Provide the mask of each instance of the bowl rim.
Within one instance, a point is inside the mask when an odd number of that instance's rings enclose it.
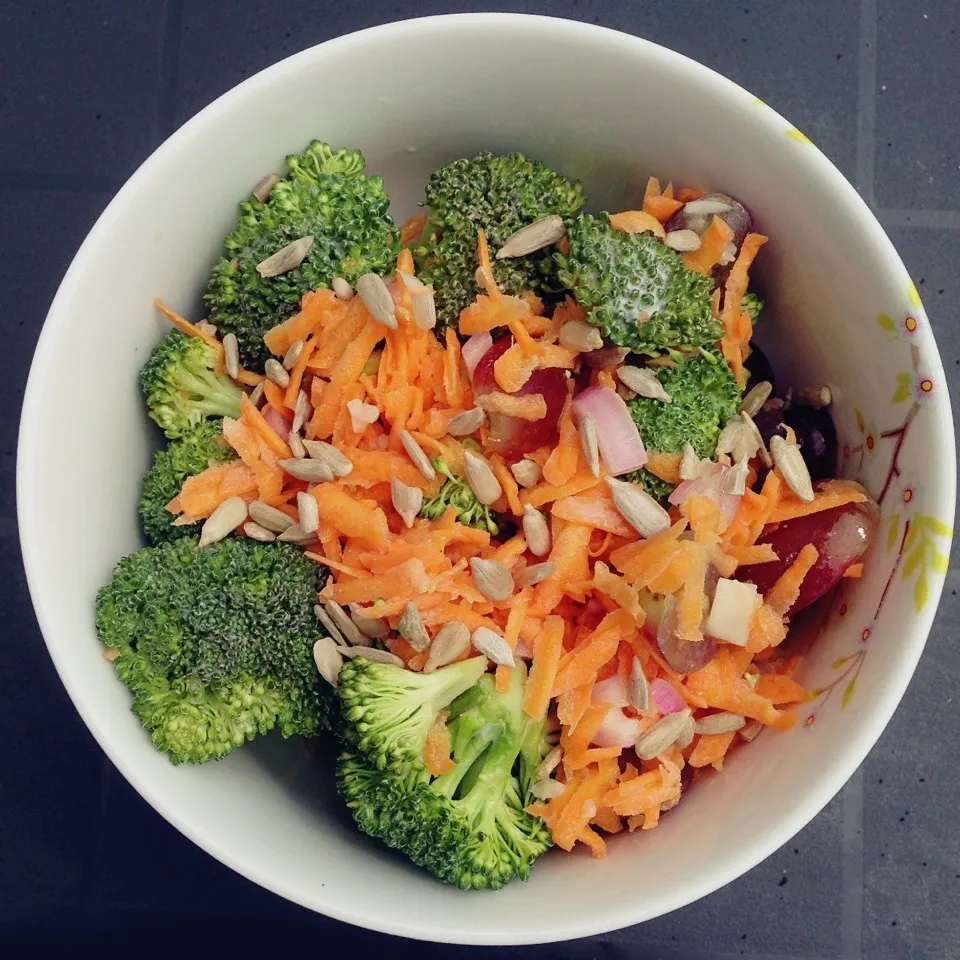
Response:
[[[209,119],[245,97],[248,91],[272,83],[285,72],[299,69],[304,63],[386,34],[401,42],[406,34],[427,27],[530,29],[590,37],[599,43],[614,44],[636,56],[673,64],[704,84],[727,85],[741,96],[746,90],[711,68],[660,44],[606,27],[563,18],[517,13],[460,13],[414,18],[376,25],[316,44],[274,63],[226,91],[185,122],[149,155],[110,201],[78,249],[47,312],[35,350],[24,395],[17,446],[16,498],[22,555],[30,597],[46,646],[59,676],[78,713],[114,766],[155,811],[203,850],[245,878],[300,906],[358,927],[415,939],[462,944],[513,945],[554,942],[601,934],[670,913],[712,893],[759,864],[808,824],[843,787],[878,740],[903,696],[927,640],[943,587],[943,578],[935,579],[926,608],[915,616],[905,667],[886,698],[873,706],[869,728],[861,737],[837,744],[835,772],[812,783],[803,800],[771,830],[738,856],[714,865],[698,879],[666,897],[663,907],[652,913],[641,904],[624,903],[618,919],[571,918],[563,927],[539,928],[534,924],[521,935],[500,936],[494,928],[483,935],[460,934],[457,930],[429,929],[421,924],[384,922],[363,908],[332,907],[301,893],[282,878],[268,877],[239,851],[224,848],[193,828],[186,818],[155,795],[138,771],[86,708],[84,694],[48,638],[55,631],[45,610],[49,604],[40,549],[31,527],[39,509],[25,464],[35,458],[26,454],[39,444],[38,401],[57,342],[56,330],[69,320],[70,295],[95,254],[100,239],[139,189],[181,144],[200,135]],[[869,206],[828,158],[815,147],[806,154],[815,176],[843,193],[866,227],[885,241],[884,268],[910,284],[907,269]],[[938,514],[952,527],[956,492],[956,464],[950,402],[945,390],[938,398],[943,502],[937,504]],[[940,355],[931,333],[926,359],[939,383],[945,381]],[[772,108],[758,113],[756,123],[779,129],[788,122]]]

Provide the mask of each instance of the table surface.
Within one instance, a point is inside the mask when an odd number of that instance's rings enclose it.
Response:
[[[926,302],[949,374],[959,367],[960,137],[957,90],[958,0],[647,0],[573,0],[522,3],[363,0],[357,3],[293,0],[83,2],[2,0],[0,10],[4,78],[0,98],[0,256],[6,279],[0,401],[9,414],[0,425],[0,606],[6,620],[0,661],[6,682],[5,734],[0,749],[0,949],[9,956],[119,956],[155,946],[157,952],[270,948],[275,944],[376,951],[382,956],[476,957],[480,949],[422,945],[356,930],[293,906],[248,882],[200,851],[148,807],[113,769],[76,715],[48,658],[31,610],[18,550],[14,491],[17,409],[44,313],[76,248],[110,198],[143,159],[182,122],[235,83],[298,49],[377,22],[435,13],[491,9],[546,13],[597,23],[639,35],[690,55],[736,80],[784,114],[820,146],[870,203],[901,253]],[[641,926],[570,944],[505,951],[523,958],[626,958],[674,960],[858,958],[936,960],[960,957],[960,833],[949,797],[960,795],[955,732],[960,725],[960,650],[957,640],[959,574],[953,568],[923,661],[888,731],[840,795],[798,836],[750,873],[697,904]]]

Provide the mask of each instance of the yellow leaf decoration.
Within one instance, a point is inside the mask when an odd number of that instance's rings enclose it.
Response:
[[[916,286],[911,279],[907,289],[907,294],[910,304],[917,310],[922,309],[922,302]]]
[[[795,128],[791,128],[786,131],[787,137],[799,143],[806,145],[813,145],[813,142],[804,134],[799,130]]]
[[[878,314],[876,317],[876,322],[881,329],[891,334],[896,335],[896,325],[892,317],[886,314]]]
[[[895,514],[889,518],[886,541],[886,548],[888,551],[892,550],[896,542],[900,527],[900,517]]]
[[[848,705],[855,691],[856,685],[856,676],[855,674],[847,684],[844,690],[841,701],[841,708],[845,709]]]
[[[910,527],[902,548],[906,558],[900,574],[905,581],[913,575],[917,574],[913,595],[914,607],[919,614],[929,600],[928,574],[946,575],[949,565],[949,556],[938,547],[935,537],[951,538],[953,529],[930,515],[917,514],[910,521]]]

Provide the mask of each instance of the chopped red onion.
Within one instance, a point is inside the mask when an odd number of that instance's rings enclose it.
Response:
[[[726,473],[731,468],[719,463],[711,463],[709,467],[704,466],[699,477],[695,479],[682,481],[674,490],[668,499],[672,505],[679,506],[691,495],[703,496],[716,502],[728,525],[732,522],[737,512],[741,499],[739,495],[724,493],[722,489],[723,480]]]
[[[630,702],[625,685],[618,675],[614,675],[595,684],[591,693],[591,702],[596,703],[605,702],[617,707],[627,706]]]
[[[289,435],[290,427],[290,423],[277,411],[271,407],[267,407],[263,415],[266,421],[282,440],[286,441]]]
[[[574,398],[573,409],[578,418],[589,416],[593,422],[596,430],[599,450],[605,467],[610,474],[616,476],[631,472],[645,465],[648,458],[638,430],[623,399],[612,389],[599,385],[587,388]]]
[[[640,736],[641,730],[641,724],[637,719],[629,717],[619,707],[611,707],[591,741],[595,745],[601,747],[632,747]]]
[[[491,334],[487,332],[471,336],[463,345],[461,349],[463,359],[472,380],[476,366],[492,346],[493,342]]]
[[[666,714],[680,712],[686,708],[686,703],[669,682],[657,677],[650,685],[650,693],[654,702],[661,713]]]

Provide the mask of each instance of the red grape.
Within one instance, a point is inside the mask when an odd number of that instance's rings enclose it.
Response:
[[[752,226],[752,218],[746,207],[736,199],[722,193],[711,193],[704,196],[703,200],[715,200],[729,205],[731,209],[717,215],[726,222],[733,232],[733,243],[739,249],[740,245]],[[692,229],[701,236],[713,220],[713,214],[689,214],[684,205],[668,221],[664,228],[668,232],[684,229]]]
[[[878,524],[879,510],[873,502],[869,501],[843,506],[782,522],[761,537],[758,543],[771,545],[779,557],[777,561],[740,567],[736,574],[737,579],[755,584],[761,594],[765,594],[779,577],[795,559],[804,545],[811,544],[819,551],[818,559],[804,578],[797,601],[787,613],[793,615],[821,597],[839,581],[848,567],[862,559],[874,538]]]
[[[708,664],[716,655],[717,645],[714,639],[706,637],[701,641],[689,641],[678,636],[677,631],[677,599],[671,596],[666,598],[657,633],[657,643],[667,663],[678,673],[685,674],[695,672]]]
[[[508,461],[520,459],[525,453],[555,442],[558,434],[558,423],[567,395],[567,381],[563,370],[558,368],[536,369],[526,383],[515,395],[541,394],[546,402],[547,414],[542,420],[529,421],[497,414],[487,414],[490,426],[489,446]],[[474,391],[477,396],[499,389],[494,376],[494,363],[513,343],[512,337],[504,337],[495,342],[478,363],[473,376]]]

